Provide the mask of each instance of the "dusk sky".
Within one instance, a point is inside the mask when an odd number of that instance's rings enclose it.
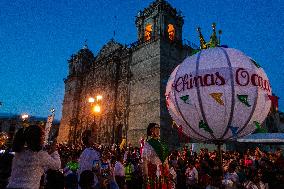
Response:
[[[58,0],[54,1],[50,0],[35,1],[31,0],[0,0],[0,102],[2,102],[0,113],[11,113],[19,114],[24,112],[34,116],[41,116],[46,117],[53,106],[56,111],[56,119],[60,119],[64,94],[64,84],[63,79],[68,75],[68,65],[67,61],[71,55],[79,51],[83,46],[86,39],[88,47],[96,55],[102,46],[114,37],[116,41],[125,44],[129,44],[137,40],[137,31],[135,25],[135,17],[139,11],[148,6],[153,0]],[[199,25],[207,41],[212,33],[211,25],[213,21],[217,23],[217,30],[222,29],[221,43],[240,50],[257,61],[265,69],[271,84],[273,93],[280,97],[279,102],[280,110],[284,111],[284,0],[195,0],[167,0],[171,5],[181,11],[185,21],[183,28],[183,38],[199,45],[199,41],[196,29]]]

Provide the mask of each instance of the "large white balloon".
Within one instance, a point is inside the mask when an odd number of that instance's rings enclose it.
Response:
[[[185,59],[172,73],[167,84],[166,93],[166,99],[169,112],[176,124],[181,127],[183,132],[187,135],[195,139],[206,141],[223,141],[247,135],[253,132],[256,128],[256,126],[262,123],[270,110],[271,102],[269,97],[272,93],[269,81],[263,69],[258,66],[256,62],[236,49],[217,47],[200,51],[199,53]]]

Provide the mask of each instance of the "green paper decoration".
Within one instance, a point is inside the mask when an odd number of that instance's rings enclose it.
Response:
[[[267,133],[268,132],[267,129],[263,128],[262,128],[260,123],[256,121],[254,121],[254,123],[256,127],[255,133]]]
[[[184,95],[186,96],[182,96],[179,98],[185,102],[183,103],[189,104],[188,99],[189,99],[189,95]]]
[[[256,129],[256,131],[254,132],[259,133],[267,133],[268,132],[267,129],[263,128],[259,128],[261,129]]]
[[[201,49],[193,49],[191,55],[193,55],[201,51],[199,50]]]
[[[256,121],[254,121],[254,123],[257,129],[260,129],[261,127],[260,123]]]
[[[209,127],[207,123],[202,120],[199,122],[199,127],[200,129],[204,129],[206,131],[210,133],[213,133],[213,130],[210,128]]]
[[[250,107],[251,106],[248,101],[248,95],[237,95],[238,98],[240,102],[241,102],[247,106],[248,107]]]

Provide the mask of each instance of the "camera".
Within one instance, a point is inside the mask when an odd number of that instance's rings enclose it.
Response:
[[[108,177],[109,175],[109,173],[107,172],[105,172],[103,173],[102,174],[103,177]]]
[[[101,175],[104,177],[108,177],[109,175],[109,164],[107,163],[102,163],[101,166]]]

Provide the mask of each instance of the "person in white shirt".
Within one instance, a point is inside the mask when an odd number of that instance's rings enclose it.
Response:
[[[125,168],[123,164],[123,158],[122,156],[118,156],[118,158],[115,164],[114,169],[114,173],[115,179],[119,187],[119,188],[123,189],[125,186]]]
[[[186,184],[188,188],[193,188],[195,184],[196,185],[198,182],[198,172],[196,168],[195,169],[195,165],[194,162],[190,162],[188,168],[187,168],[185,173],[186,175]]]
[[[83,143],[86,147],[82,153],[81,154],[78,161],[79,163],[79,168],[77,172],[78,176],[79,177],[80,177],[80,175],[83,171],[88,170],[92,171],[93,169],[94,162],[99,162],[101,158],[100,152],[96,149],[95,145],[96,145],[94,140],[95,138],[94,133],[90,130],[86,130],[82,135],[82,141]],[[98,179],[95,175],[94,181],[95,179],[95,185],[98,181]],[[79,178],[77,179],[79,180]]]
[[[229,165],[228,172],[225,174],[224,179],[222,182],[225,187],[225,189],[237,189],[240,183],[239,182],[239,177],[236,172],[235,169],[236,171],[236,167],[232,161]]]
[[[48,152],[42,150],[44,135],[42,128],[36,125],[33,125],[26,128],[19,129],[14,138],[12,150],[16,153],[12,163],[12,170],[11,174],[7,188],[16,188],[37,189],[40,187],[40,183],[41,177],[46,170],[51,169],[60,169],[61,165],[60,157],[56,149],[56,143],[53,143],[50,147]]]

